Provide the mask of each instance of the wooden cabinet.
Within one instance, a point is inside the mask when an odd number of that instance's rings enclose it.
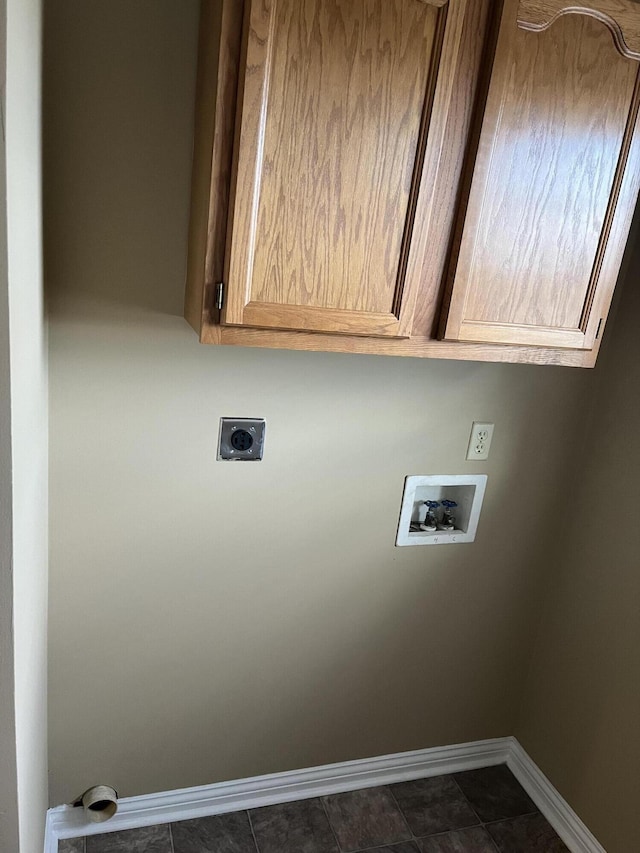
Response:
[[[505,0],[459,249],[451,282],[450,305],[444,326],[445,339],[592,350],[604,323],[620,266],[640,183],[640,136],[638,132],[640,7],[622,0],[585,3],[579,6],[556,0]]]
[[[639,191],[640,5],[631,0],[588,0],[578,5],[552,0],[255,0],[207,0],[203,4],[186,315],[204,342],[214,343],[589,366],[593,365]]]
[[[246,5],[238,103],[237,143],[225,281],[228,287],[221,319],[224,324],[393,337],[410,337],[420,275],[427,260],[415,232],[429,231],[432,215],[433,165],[439,163],[452,91],[451,78],[456,72],[467,0],[451,0],[449,5],[421,0],[331,0],[251,0]]]

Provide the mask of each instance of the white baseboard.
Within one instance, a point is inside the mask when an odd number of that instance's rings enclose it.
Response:
[[[451,746],[439,747],[256,777],[172,791],[119,799],[117,814],[105,824],[87,823],[83,809],[66,805],[50,809],[47,814],[45,853],[57,853],[57,840],[177,821],[336,793],[506,763],[542,812],[573,853],[606,853],[513,737],[506,737]]]
[[[607,853],[603,847],[530,757],[514,737],[507,761],[507,765],[539,809],[573,853]]]

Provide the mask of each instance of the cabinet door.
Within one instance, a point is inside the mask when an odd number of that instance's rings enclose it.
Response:
[[[221,318],[224,324],[406,338],[410,333],[421,263],[413,238],[416,227],[427,227],[430,215],[429,188],[422,185],[425,162],[438,163],[447,110],[455,93],[452,82],[467,0],[246,0],[232,189],[225,269],[226,296]]]
[[[640,6],[633,0],[584,0],[578,4],[556,0],[504,0],[493,65],[466,211],[456,242],[459,249],[451,273],[443,337],[454,340],[582,349],[592,349],[608,311],[628,234],[640,182],[640,135],[638,131],[640,35]]]

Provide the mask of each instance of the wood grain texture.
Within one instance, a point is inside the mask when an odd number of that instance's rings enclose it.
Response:
[[[237,0],[203,0],[201,7],[198,68],[189,243],[185,297],[185,317],[198,332],[216,318],[217,312],[213,304],[216,284],[223,280],[227,225],[231,180],[237,87],[243,12],[243,4]]]
[[[243,325],[257,327],[273,327],[277,328],[314,331],[326,324],[326,309],[320,306],[259,302],[252,302],[245,306],[243,317]],[[361,311],[354,309],[331,309],[331,324],[333,328],[338,328],[344,333],[356,335],[389,336],[398,337],[398,319],[394,314],[387,312]]]
[[[229,293],[224,323],[290,327],[358,334],[408,336],[417,290],[405,289],[403,260],[412,229],[406,226],[415,209],[411,196],[422,161],[421,141],[428,144],[433,101],[440,60],[453,64],[441,48],[444,42],[455,57],[466,0],[452,0],[446,13],[416,0],[272,0],[252,0],[245,39],[247,44],[241,103],[236,192],[226,279]],[[446,98],[441,98],[439,109],[446,109]]]
[[[640,59],[640,8],[636,0],[588,0],[576,3],[571,3],[564,0],[520,0],[518,15],[518,26],[526,30],[541,31],[549,27],[563,15],[573,14],[593,17],[603,23],[610,31],[616,46],[622,55],[632,59]]]
[[[430,227],[416,226],[419,242],[414,251],[421,253],[422,267],[416,263],[414,271],[419,282],[411,335],[423,338],[436,338],[446,282],[445,277],[451,252],[451,243],[462,190],[466,154],[473,125],[473,119],[483,77],[483,58],[488,47],[490,13],[493,0],[477,0],[467,6],[457,65],[453,75],[455,85],[449,109],[439,158],[431,189],[432,214]],[[429,169],[430,161],[425,157],[425,172]],[[421,212],[416,215],[416,222],[421,223]]]
[[[312,351],[336,352],[374,355],[446,359],[485,362],[519,363],[576,367],[593,367],[596,359],[595,351],[568,350],[548,348],[448,342],[424,337],[414,337],[410,339],[397,339],[246,328],[240,327],[217,327],[219,334],[213,329],[209,330],[215,335],[210,342],[223,345]],[[203,332],[203,342],[208,342],[209,328]]]
[[[626,235],[611,232],[610,224],[622,204],[632,208],[619,213],[627,221],[635,203],[631,192],[622,197],[619,191],[626,173],[628,154],[635,125],[635,92],[638,64],[620,57],[602,23],[589,16],[562,16],[551,29],[535,34],[516,27],[517,0],[506,0],[457,264],[452,283],[445,335],[447,339],[536,346],[592,348],[599,319],[596,308],[609,302],[618,273],[610,263],[606,273],[598,258],[621,255]],[[622,239],[622,246],[613,246],[612,239]]]
[[[466,51],[470,49],[468,34],[470,25],[481,26],[476,32],[476,45],[479,33],[484,33],[485,11],[476,0],[459,0],[456,6],[456,14],[448,19],[440,54],[441,58],[429,121],[424,128],[425,137],[423,165],[416,176],[415,207],[411,214],[410,225],[411,231],[406,236],[406,256],[405,281],[402,293],[405,329],[409,334],[415,324],[416,301],[426,278],[433,282],[432,293],[437,293],[436,277],[441,275],[441,262],[436,249],[448,247],[446,236],[450,233],[452,223],[445,212],[454,199],[453,187],[457,187],[460,175],[458,170],[454,182],[446,182],[454,161],[450,154],[464,151],[460,144],[452,147],[457,121],[461,114],[458,99],[475,91],[475,87],[464,88],[465,73],[468,69]],[[445,186],[448,192],[444,199],[438,192]]]
[[[217,69],[216,100],[217,107],[211,158],[212,163],[209,202],[208,236],[205,271],[205,280],[210,294],[213,295],[215,286],[224,278],[224,254],[226,250],[228,213],[228,207],[230,202],[233,159],[233,131],[236,119],[236,104],[243,18],[243,2],[226,0],[222,5],[219,55]],[[209,314],[213,309],[212,298],[205,302],[204,310]]]
[[[263,176],[252,294],[253,300],[359,312],[392,313],[422,111],[436,29],[437,13],[414,0],[388,0],[384,3],[356,0],[336,4],[314,0],[277,0],[268,112],[265,130]]]
[[[227,345],[392,355],[416,357],[502,361],[521,361],[529,363],[559,363],[567,353],[547,351],[537,356],[528,349],[520,347],[477,347],[473,345],[441,342],[434,339],[434,329],[441,296],[440,287],[448,256],[448,241],[441,236],[450,232],[454,222],[457,197],[450,189],[459,184],[475,98],[490,0],[477,0],[467,10],[460,49],[457,54],[455,85],[438,169],[432,189],[434,210],[429,234],[425,228],[426,246],[425,266],[419,277],[419,290],[411,340],[354,337],[346,335],[303,332],[286,332],[235,327],[220,327],[216,314],[205,313],[202,318],[201,339],[202,343]],[[210,75],[207,85],[199,86],[199,97],[205,98],[206,104],[198,103],[198,109],[211,108],[211,93],[216,91],[216,66],[201,61],[201,78],[207,69]],[[221,269],[224,259],[224,253],[211,232],[208,256],[214,259],[213,268]],[[211,203],[217,203],[220,215],[226,215],[227,209],[224,194],[217,191],[215,177],[211,184]],[[235,91],[224,112],[227,116],[235,107]],[[573,366],[584,366],[581,353],[577,359],[571,354]],[[211,152],[212,140],[210,135],[205,141],[205,147]],[[233,138],[233,128],[226,127],[229,138]],[[215,109],[220,110],[219,100]]]
[[[434,340],[433,329],[440,300],[439,286],[447,260],[448,241],[442,239],[442,234],[449,234],[454,219],[457,196],[450,188],[458,186],[478,79],[489,0],[480,0],[468,7],[456,74],[456,87],[449,114],[441,164],[434,187],[435,214],[432,219],[432,236],[428,242],[427,263],[421,279],[411,339],[369,338],[358,336],[219,326],[216,314],[203,313],[200,338],[203,343],[245,346],[434,358],[590,367],[595,364],[599,339],[592,351],[581,351],[531,347],[460,343]],[[212,95],[217,89],[217,63],[211,63],[211,33],[209,29],[207,49],[210,58],[207,63],[200,62],[198,111],[211,111]],[[217,204],[220,216],[226,215],[224,194],[216,192],[216,181],[212,179],[210,189],[205,180],[205,187],[213,205]],[[205,140],[196,139],[196,152],[203,141],[210,161],[213,142],[213,131],[202,122],[198,130]],[[210,236],[208,254],[220,270],[224,257],[218,242]],[[235,91],[228,97],[225,115],[233,115],[235,108]],[[223,0],[225,5],[238,6],[238,0]],[[200,177],[194,161],[194,183]],[[228,140],[233,137],[233,128],[227,127]],[[196,236],[192,227],[190,240]],[[214,108],[220,110],[220,101]],[[191,324],[198,328],[197,321]]]
[[[427,188],[432,211],[430,228],[425,227],[420,209],[416,215],[423,247],[422,268],[416,268],[416,301],[412,334],[424,339],[434,337],[442,294],[443,278],[448,256],[448,240],[442,238],[451,232],[455,218],[458,191],[475,100],[490,0],[477,0],[467,6],[460,46],[456,53],[456,66],[452,73],[455,85],[451,92],[447,117],[432,183]],[[209,116],[209,122],[197,121],[193,180],[194,196],[203,182],[212,208],[217,208],[211,215],[224,223],[228,213],[228,197],[215,178],[211,180],[210,195],[206,183],[211,177],[212,148],[215,148],[213,114],[213,107],[220,108],[219,90],[225,93],[225,113],[232,119],[217,123],[215,128],[226,128],[227,148],[233,144],[236,93],[232,86],[220,84],[220,74],[227,74],[227,65],[221,62],[204,75],[204,67],[212,65],[212,27],[201,26],[201,39],[197,112]],[[218,281],[224,264],[224,247],[216,236],[216,229],[207,229],[207,219],[202,227],[198,227],[192,215],[190,241],[200,242],[204,234],[208,234],[207,261],[207,284]],[[202,295],[198,297],[195,319],[191,323],[201,334],[201,342],[216,343],[220,336],[217,311],[204,311],[200,320]],[[199,281],[193,282],[202,289],[202,266],[198,265]],[[236,25],[236,38],[239,42],[242,19]],[[214,0],[208,0],[202,5],[212,7],[219,5]],[[225,4],[238,8],[236,0],[224,0]],[[237,81],[237,70],[228,76]],[[197,155],[204,149],[204,157]]]
[[[212,145],[217,119],[216,79],[220,40],[221,8],[213,2],[202,0],[199,33],[194,136],[194,148],[191,189],[189,234],[185,294],[185,318],[199,334],[203,323],[203,310],[205,287],[205,268],[209,239],[209,201],[212,182]]]
[[[640,192],[640,74],[639,70],[626,133],[626,144],[623,149],[606,219],[601,241],[601,251],[597,257],[592,275],[591,294],[592,304],[584,307],[589,310],[582,319],[587,339],[601,341],[603,335],[617,280],[620,276],[623,259],[630,233],[637,202]],[[600,282],[607,284],[599,287]]]

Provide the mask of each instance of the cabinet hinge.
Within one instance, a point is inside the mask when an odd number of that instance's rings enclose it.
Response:
[[[224,302],[224,282],[219,282],[216,286],[216,306],[218,310],[222,309]]]

